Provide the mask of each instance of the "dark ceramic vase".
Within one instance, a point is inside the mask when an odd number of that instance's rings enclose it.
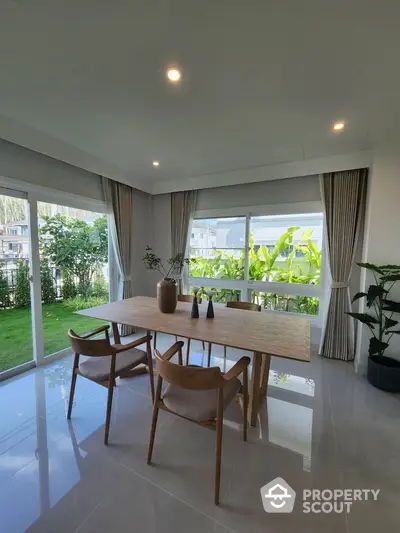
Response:
[[[367,379],[373,386],[388,392],[400,392],[400,361],[384,356],[381,357],[373,356],[368,358]]]
[[[177,305],[177,286],[176,281],[170,278],[164,278],[158,282],[157,287],[157,298],[159,310],[163,313],[174,313]]]

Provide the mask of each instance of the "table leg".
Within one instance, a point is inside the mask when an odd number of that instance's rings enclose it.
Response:
[[[262,397],[266,396],[267,391],[269,374],[271,359],[271,355],[269,354],[263,354],[262,361],[261,375],[260,390],[260,396]]]
[[[112,323],[112,328],[113,332],[114,344],[121,344],[120,333],[119,334],[118,324],[113,322]]]
[[[252,369],[251,395],[249,408],[250,422],[250,426],[256,426],[259,407],[260,397],[260,383],[261,375],[262,357],[262,353],[258,352],[254,352],[253,356]]]

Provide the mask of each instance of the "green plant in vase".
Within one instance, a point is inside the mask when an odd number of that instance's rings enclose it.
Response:
[[[368,327],[372,335],[369,340],[368,359],[368,380],[375,386],[387,391],[400,392],[400,361],[385,355],[393,336],[400,334],[400,329],[395,327],[400,323],[394,317],[400,313],[400,303],[391,299],[390,294],[400,277],[400,265],[385,265],[379,266],[368,263],[356,263],[361,267],[372,273],[375,283],[370,285],[367,292],[359,292],[353,298],[352,302],[365,298],[368,312],[360,313],[348,312],[349,315]]]

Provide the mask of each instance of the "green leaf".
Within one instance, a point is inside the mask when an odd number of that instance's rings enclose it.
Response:
[[[377,298],[378,299],[379,299],[383,297],[383,295],[388,293],[389,292],[382,287],[383,286],[377,285],[370,285],[368,290],[367,297],[367,307],[371,307]]]
[[[389,264],[387,265],[383,265],[379,266],[380,269],[385,270],[396,270],[400,271],[400,266],[398,265],[393,265]]]
[[[363,292],[359,292],[355,294],[352,300],[352,304],[353,303],[359,299],[363,297],[367,296],[367,293]]]
[[[398,302],[393,301],[389,300],[385,300],[383,308],[383,310],[388,311],[390,311],[396,313],[400,313],[400,303]]]
[[[385,330],[387,330],[391,328],[398,324],[398,321],[392,319],[387,317],[385,317],[384,331]]]
[[[347,312],[348,315],[358,320],[362,323],[365,324],[372,329],[374,329],[373,323],[374,324],[379,324],[379,322],[377,318],[371,315],[369,315],[365,313],[357,313]]]
[[[373,336],[370,340],[369,347],[369,356],[375,355],[377,354],[380,356],[382,356],[384,352],[389,345],[388,343],[380,341],[380,340]]]
[[[379,267],[375,265],[368,263],[364,263],[358,262],[357,265],[361,267],[378,273],[382,275],[384,274],[384,271]]]
[[[393,334],[400,334],[400,330],[391,330],[393,331],[388,331],[385,333],[386,335]]]
[[[386,282],[395,281],[399,281],[400,279],[400,274],[390,274],[383,277],[382,276],[382,281]]]

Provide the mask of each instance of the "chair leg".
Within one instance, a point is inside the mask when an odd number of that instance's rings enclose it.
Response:
[[[205,342],[204,341],[200,341],[202,342],[202,350],[205,351]]]
[[[151,343],[149,339],[146,343],[146,347],[148,364],[149,377],[150,381],[150,386],[152,398],[152,402],[154,403],[155,392],[154,389],[154,381],[153,362],[152,358]],[[147,331],[147,335],[149,336],[151,332]]]
[[[211,361],[211,355],[212,345],[213,344],[209,343],[208,350],[208,355],[207,366],[210,367]]]
[[[113,393],[114,385],[113,380],[110,380],[108,390],[107,406],[106,421],[105,429],[104,444],[108,445],[111,416]]]
[[[148,453],[147,464],[151,464],[152,455],[153,451],[155,436],[158,417],[159,408],[159,404],[161,393],[162,383],[162,379],[160,376],[158,377],[156,394],[153,407],[152,421],[150,435]]]
[[[113,355],[112,358],[110,373],[108,387],[107,409],[106,416],[105,432],[104,439],[104,445],[108,445],[111,416],[112,406],[113,394],[115,378],[115,367],[116,355]]]
[[[224,346],[224,359],[226,359],[227,355],[227,348],[228,347]]]
[[[187,341],[187,345],[186,358],[186,366],[190,365],[189,364],[190,352],[190,347],[191,341],[190,337]]]
[[[215,486],[214,501],[215,505],[219,505],[220,486],[221,466],[222,442],[223,416],[223,389],[219,387],[218,392],[217,414],[216,425],[216,453],[215,476]]]
[[[243,439],[246,443],[247,439],[248,419],[248,367],[246,366],[243,372]]]
[[[178,364],[179,366],[183,366],[183,360],[182,349],[180,348],[178,352]]]
[[[71,418],[75,389],[77,377],[76,369],[77,370],[79,366],[79,354],[75,353],[74,361],[73,366],[73,371],[71,383],[69,402],[67,417],[68,421]]]
[[[157,332],[154,332],[153,348],[153,352],[156,348],[157,336]]]
[[[269,354],[264,354],[263,356],[263,360],[261,376],[261,380],[260,395],[262,396],[266,396],[268,384],[269,374],[271,359],[271,355]]]

